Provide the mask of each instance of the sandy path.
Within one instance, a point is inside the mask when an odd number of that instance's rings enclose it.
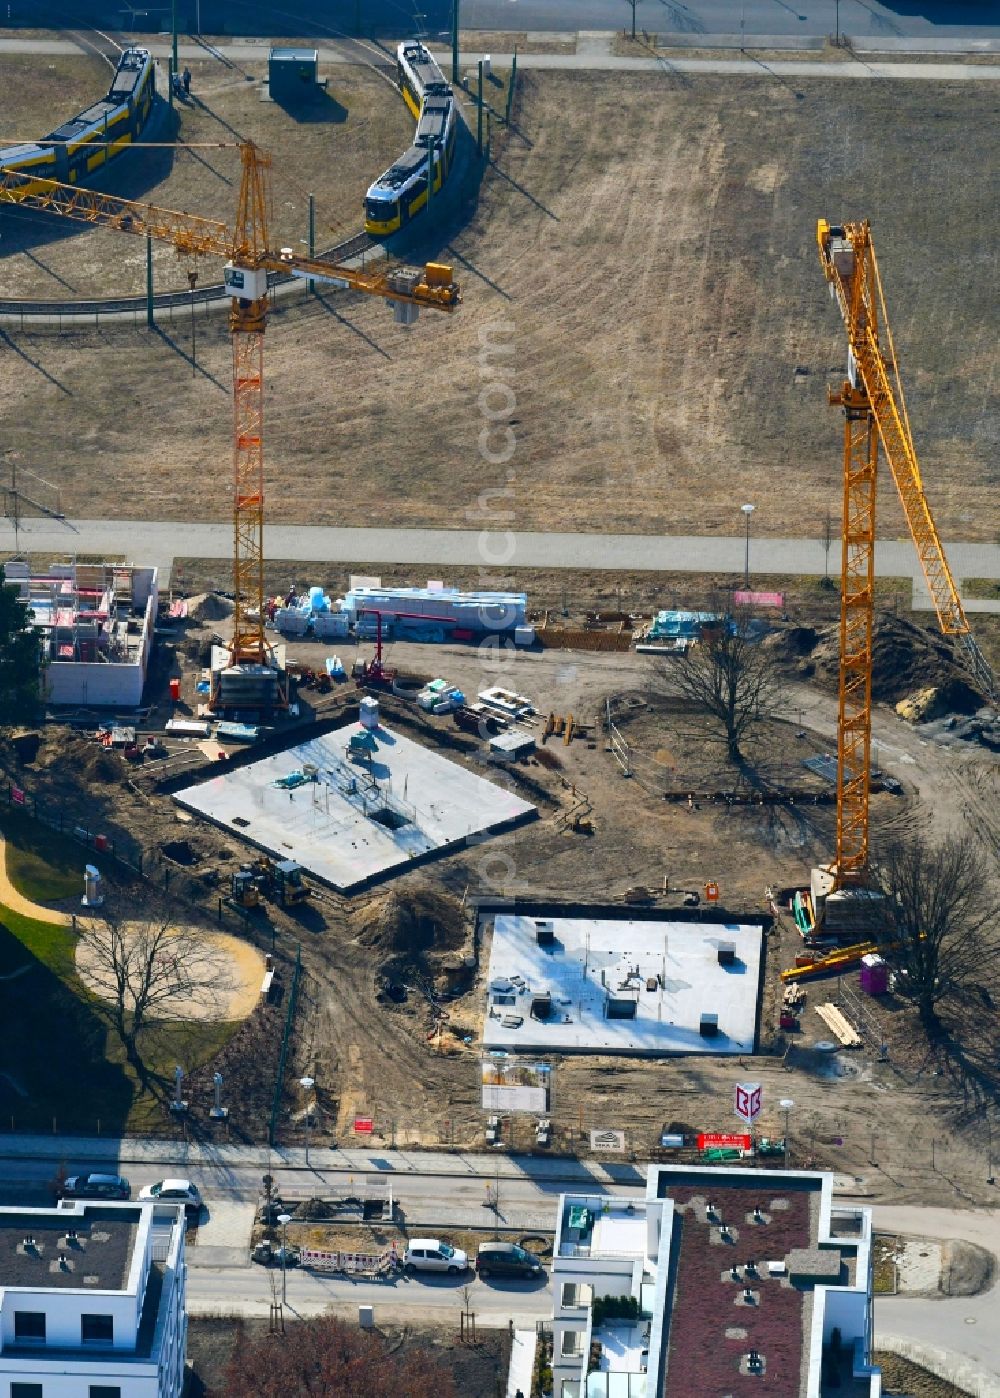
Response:
[[[227,934],[210,932],[198,935],[197,945],[193,950],[184,931],[177,933],[185,942],[179,953],[184,963],[179,973],[178,992],[157,1006],[156,1017],[164,1019],[196,1019],[221,1022],[244,1019],[257,1004],[264,971],[264,959],[256,949]],[[76,951],[76,969],[83,983],[100,998],[110,999],[114,993],[107,969],[87,942],[79,941]],[[169,941],[164,948],[164,956],[170,956]],[[135,923],[136,934],[140,934],[143,924]]]
[[[0,836],[0,903],[12,912],[44,922],[64,926],[70,923],[69,915],[30,901],[19,892],[10,881],[7,869],[7,850],[6,843]]]

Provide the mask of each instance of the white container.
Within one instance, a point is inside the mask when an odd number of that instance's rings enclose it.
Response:
[[[376,731],[379,726],[379,705],[378,700],[370,696],[365,696],[360,703],[360,722],[362,727],[370,731]]]

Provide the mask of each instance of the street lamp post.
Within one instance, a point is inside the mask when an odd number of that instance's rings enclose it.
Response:
[[[287,1271],[287,1225],[291,1220],[291,1215],[284,1213],[277,1216],[277,1221],[282,1227],[281,1269],[282,1285],[282,1303],[286,1303],[287,1295],[286,1285]]]
[[[196,342],[195,319],[195,291],[198,278],[198,272],[190,269],[187,273],[191,295],[190,307],[191,311],[192,370],[192,377],[196,376]]]
[[[745,589],[749,591],[750,579],[749,563],[750,557],[750,518],[755,508],[754,504],[746,503],[740,506],[745,518]]]
[[[779,1105],[784,1113],[784,1168],[787,1169],[789,1162],[789,1124],[790,1112],[795,1106],[794,1100],[790,1098],[784,1098],[780,1100]]]
[[[838,48],[840,45],[840,25],[839,20],[840,0],[835,0],[836,17],[835,22],[835,44]]]
[[[309,1155],[311,1118],[313,1108],[312,1103],[307,1103],[305,1118],[306,1133],[305,1138],[305,1161],[307,1168],[310,1164]],[[312,1092],[315,1084],[313,1077],[305,1076],[298,1080],[304,1092],[308,1094]]]

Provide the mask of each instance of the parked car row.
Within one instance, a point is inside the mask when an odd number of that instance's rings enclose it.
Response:
[[[484,1278],[492,1276],[527,1279],[538,1279],[544,1274],[542,1264],[534,1254],[510,1242],[494,1241],[480,1245],[475,1262],[475,1269],[478,1275]],[[455,1275],[469,1270],[469,1257],[465,1252],[437,1239],[412,1239],[404,1255],[403,1262],[404,1270],[411,1275],[418,1272],[434,1272]]]
[[[86,1172],[65,1178],[60,1191],[61,1197],[69,1199],[100,1200],[127,1200],[131,1198],[131,1186],[128,1180],[118,1175],[93,1172]],[[183,1203],[187,1218],[197,1218],[203,1205],[200,1193],[196,1186],[187,1179],[164,1179],[141,1189],[138,1196],[139,1201]]]

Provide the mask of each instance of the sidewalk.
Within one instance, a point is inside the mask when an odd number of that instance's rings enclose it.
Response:
[[[563,1181],[570,1185],[635,1185],[644,1183],[646,1164],[572,1160],[560,1157],[492,1155],[445,1151],[410,1153],[401,1150],[310,1148],[308,1165],[304,1147],[274,1148],[134,1138],[74,1137],[35,1135],[7,1135],[0,1138],[0,1158],[62,1161],[68,1156],[81,1163],[154,1164],[226,1168],[254,1166],[263,1170],[345,1171],[358,1174],[436,1175],[483,1179],[529,1177],[541,1180]]]

